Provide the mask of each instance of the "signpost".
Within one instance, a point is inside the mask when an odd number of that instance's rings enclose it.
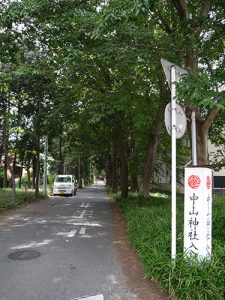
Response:
[[[185,168],[185,194],[184,217],[184,252],[187,257],[197,256],[198,260],[201,261],[204,259],[207,259],[211,257],[211,243],[212,221],[212,173],[211,169],[200,167],[193,168]]]
[[[172,193],[172,223],[171,246],[171,258],[174,260],[176,257],[176,141],[178,129],[176,119],[177,112],[176,95],[176,84],[180,79],[183,75],[187,74],[187,71],[164,59],[161,59],[162,66],[171,90],[171,129],[172,151],[172,167],[171,165],[172,173],[171,187]]]
[[[196,136],[196,126],[195,115],[195,111],[192,111],[191,118],[191,129],[192,135],[191,133],[192,137],[192,164],[193,166],[197,166],[197,153]]]
[[[178,139],[182,137],[185,133],[187,125],[187,121],[185,113],[182,107],[176,103],[176,111],[175,109],[176,117],[176,139]],[[172,135],[172,125],[171,114],[172,110],[171,106],[172,106],[171,102],[169,103],[168,103],[165,109],[165,116],[164,114],[165,123],[167,131],[170,136]]]
[[[211,169],[201,167],[185,168],[185,198],[184,221],[184,252],[187,257],[196,256],[200,260],[211,257],[211,242],[212,220],[212,173]],[[171,255],[172,259],[176,259],[176,139],[181,138],[185,132],[187,123],[184,111],[176,102],[176,83],[180,81],[181,76],[187,74],[187,71],[161,58],[161,61],[165,74],[171,90],[171,102],[166,106],[165,113],[165,122],[168,133],[171,135],[172,139],[172,178],[171,182],[172,200],[172,227],[171,250]],[[195,117],[195,111],[193,111],[191,118],[192,142],[192,165],[197,166],[196,128]]]

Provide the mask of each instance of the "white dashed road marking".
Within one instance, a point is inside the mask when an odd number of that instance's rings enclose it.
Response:
[[[84,226],[97,227],[101,227],[103,226],[99,223],[93,222],[74,222],[70,221],[66,223],[69,225],[80,226]]]
[[[76,233],[76,230],[73,230],[69,232],[58,232],[57,235],[59,236],[74,237]]]
[[[89,208],[90,207],[90,203],[85,203],[83,202],[80,206],[80,207],[85,208]]]
[[[82,298],[70,299],[73,300],[104,300],[104,298],[102,294],[98,294],[100,295],[93,296]]]
[[[81,227],[79,234],[82,235],[84,235],[86,231],[86,227]]]
[[[91,205],[90,203],[81,202],[83,203],[79,206],[83,208],[81,211],[79,209],[72,218],[72,219],[66,222],[66,224],[71,225],[74,227],[72,231],[66,232],[59,232],[55,235],[68,238],[72,238],[76,235],[77,231],[75,228],[78,226],[81,226],[80,231],[78,228],[78,234],[84,237],[86,233],[87,227],[102,227],[102,225],[95,222],[77,222],[78,220],[80,221],[80,219],[91,218],[93,217],[93,210],[87,209],[92,206]],[[78,217],[77,214],[77,213],[79,213]],[[99,299],[97,298],[96,298],[97,300]]]
[[[85,214],[86,214],[86,210],[83,210],[80,215],[81,216],[76,217],[78,218],[82,218],[80,219],[84,218]]]

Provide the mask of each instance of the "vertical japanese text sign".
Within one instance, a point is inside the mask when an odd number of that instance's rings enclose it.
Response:
[[[184,215],[184,251],[187,256],[197,255],[198,259],[201,260],[205,258],[210,258],[211,254],[211,243],[212,221],[212,173],[211,169],[205,168],[185,168],[185,192]]]

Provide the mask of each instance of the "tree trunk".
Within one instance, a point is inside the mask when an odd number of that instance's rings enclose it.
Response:
[[[106,186],[107,186],[111,189],[112,189],[113,183],[113,161],[112,154],[111,152],[108,156],[106,163],[106,168],[105,166],[106,172]]]
[[[14,172],[11,173],[12,178],[13,192],[13,202],[15,206],[16,204],[16,184]]]
[[[76,161],[74,167],[74,173],[76,182],[78,182],[79,176],[79,165],[78,161]]]
[[[30,159],[28,159],[27,162],[26,166],[27,174],[27,183],[28,189],[30,189],[32,185],[31,184],[31,180],[30,165]]]
[[[112,178],[111,163],[111,156],[110,158],[109,156],[108,161],[106,161],[106,168],[105,166],[106,174],[106,186],[110,188],[111,190],[112,186]]]
[[[140,193],[145,197],[149,197],[150,185],[150,180],[153,175],[154,170],[157,156],[157,149],[159,141],[162,122],[163,112],[165,100],[165,94],[166,90],[163,90],[159,104],[156,112],[155,119],[155,127],[150,137],[146,159],[144,166],[144,171],[143,175],[141,179]]]
[[[34,156],[32,162],[33,166],[33,170],[32,183],[32,188],[35,189],[36,175],[36,156]]]
[[[138,192],[138,184],[137,175],[131,175],[130,178],[131,192]]]
[[[131,172],[130,179],[130,184],[131,192],[138,192],[138,188],[137,171],[137,167],[135,162],[136,160],[136,151],[137,153],[136,147],[136,143],[134,138],[132,134],[131,136],[130,147],[130,174]]]
[[[60,136],[59,141],[59,161],[58,170],[58,174],[63,175],[64,173],[64,162],[62,150],[62,136]]]
[[[21,189],[22,182],[23,170],[23,166],[24,162],[22,158],[21,166],[21,170],[19,176],[19,189]]]
[[[153,139],[150,140],[149,143],[148,149],[147,156],[144,166],[144,173],[141,179],[140,193],[145,197],[147,197],[149,196],[150,186],[150,180],[153,174],[156,161],[156,153],[159,140],[160,130],[160,126],[157,127],[159,127],[155,133]],[[158,119],[157,122],[157,123],[161,123]]]
[[[83,177],[83,172],[82,163],[80,159],[79,158],[78,165],[78,181],[79,189],[82,189],[83,187],[83,179],[82,181]]]
[[[39,200],[40,195],[39,188],[40,171],[40,141],[38,138],[36,153],[36,165],[35,182],[35,200]]]
[[[196,122],[196,129],[197,151],[197,165],[200,166],[207,165],[209,164],[208,145],[208,130],[205,130],[203,125],[202,127],[201,124],[201,123]]]
[[[11,167],[10,164],[9,162],[9,166],[8,164],[10,172],[12,181],[13,197],[13,202],[15,206],[16,204],[16,186],[15,175],[13,169],[12,165]]]
[[[218,107],[210,110],[207,116],[204,120],[201,118],[201,114],[200,110],[196,110],[196,114],[195,118],[196,122],[196,134],[197,154],[197,165],[200,166],[208,165],[209,164],[208,145],[208,132],[211,125],[219,111]],[[191,115],[192,109],[188,106],[185,107],[187,117],[190,121]],[[188,122],[188,128],[190,139],[191,141],[191,133],[192,135],[191,128],[191,122]]]
[[[19,180],[19,189],[21,189],[22,185],[22,175],[20,175]]]
[[[122,136],[120,135],[119,134],[118,141],[118,150],[120,161],[120,168],[121,172],[120,177],[121,195],[123,198],[127,198],[128,196],[128,173],[127,154],[127,148],[124,140]]]
[[[118,186],[118,157],[117,142],[115,138],[112,143],[112,192],[115,193],[117,192]]]
[[[13,162],[13,166],[12,169],[9,163],[10,168],[10,172],[12,177],[13,193],[13,201],[15,206],[16,202],[16,186],[15,175],[16,159],[16,153],[15,153]]]
[[[4,109],[3,114],[4,114],[3,125],[3,133],[4,155],[4,171],[3,184],[3,188],[7,188],[8,186],[8,181],[7,177],[8,165],[7,167],[8,159],[8,129],[9,131],[8,124],[8,120],[7,105],[5,102],[3,106]]]
[[[7,165],[9,169],[12,181],[13,198],[13,204],[16,205],[16,186],[14,168],[15,170],[16,153],[14,157],[13,165],[11,165],[9,157],[7,155],[6,161],[7,159]]]

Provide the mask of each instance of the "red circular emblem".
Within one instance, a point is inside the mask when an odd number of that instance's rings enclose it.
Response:
[[[195,175],[191,175],[188,179],[188,184],[191,188],[196,189],[200,186],[201,181],[199,177],[200,176]]]
[[[207,190],[208,189],[210,189],[211,185],[211,181],[210,176],[207,176],[206,181]]]

